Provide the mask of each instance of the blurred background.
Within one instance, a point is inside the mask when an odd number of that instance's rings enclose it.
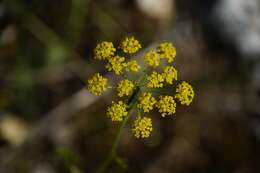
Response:
[[[124,161],[120,164],[113,163],[108,172],[183,173],[252,173],[260,171],[260,31],[260,0],[66,0],[46,1],[30,0],[6,0],[0,2],[0,173],[82,173],[95,172],[109,151],[119,124],[112,123],[105,116],[106,105],[111,102],[111,94],[101,97],[92,96],[85,88],[85,81],[95,70],[105,74],[104,65],[93,60],[93,49],[98,42],[105,40],[117,43],[126,35],[135,35],[145,48],[164,40],[172,41],[177,49],[176,65],[181,79],[189,81],[194,87],[196,95],[193,104],[188,108],[179,106],[175,117],[161,118],[157,116],[153,117],[155,125],[153,135],[147,140],[136,140],[127,127],[118,152]]]

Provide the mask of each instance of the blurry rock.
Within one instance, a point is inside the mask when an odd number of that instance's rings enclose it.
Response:
[[[6,17],[6,10],[3,4],[3,3],[0,2],[0,31],[4,28],[5,28],[7,22]]]
[[[259,62],[255,64],[255,67],[253,71],[252,82],[253,80],[253,85],[259,88],[260,90],[260,62]]]
[[[2,33],[4,30],[11,22],[12,21],[10,15],[8,13],[6,8],[2,2],[0,2],[0,38],[2,35]]]
[[[6,27],[2,32],[2,34],[0,38],[0,42],[4,45],[8,45],[13,44],[16,40],[16,30],[14,26],[12,25],[10,25]]]
[[[235,46],[243,56],[245,58],[259,58],[260,54],[260,1],[258,0],[219,0],[213,8],[212,13],[212,22],[216,20],[216,26],[222,36],[226,41],[230,42],[235,45]]]
[[[74,131],[78,128],[76,127],[74,127],[73,124],[60,124],[58,125],[57,125],[56,129],[51,134],[52,139],[56,144],[61,145],[70,145],[72,142],[76,132]]]
[[[260,102],[260,60],[259,62],[255,62],[253,66],[252,67],[252,73],[249,80],[250,80],[249,84],[247,86],[247,93],[245,97],[246,99],[247,105],[247,109],[252,113],[253,111],[255,115],[256,113],[259,120],[257,121],[260,121],[260,106],[259,108]]]
[[[136,0],[137,4],[137,5],[141,11],[149,17],[157,20],[161,23],[163,23],[167,21],[172,17],[174,10],[174,0]]]
[[[20,145],[25,139],[28,133],[28,127],[25,122],[18,118],[14,116],[10,115],[7,115],[3,117],[2,118],[0,121],[0,133],[2,137],[3,138],[8,141],[11,145],[16,146]]]
[[[0,17],[2,17],[3,16],[5,12],[5,8],[4,8],[3,4],[0,4]]]
[[[37,165],[36,165],[32,172],[35,173],[55,173],[55,172],[51,166],[51,165],[46,163],[42,163]]]
[[[116,5],[121,4],[126,2],[126,0],[108,0],[109,3],[118,4]]]

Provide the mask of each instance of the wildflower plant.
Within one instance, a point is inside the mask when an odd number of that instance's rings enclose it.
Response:
[[[87,81],[87,89],[93,94],[98,96],[110,89],[115,89],[119,98],[117,101],[112,101],[111,105],[107,107],[106,116],[114,122],[121,122],[119,131],[106,164],[104,164],[102,169],[104,170],[107,166],[116,156],[116,150],[120,137],[121,139],[122,130],[126,125],[129,120],[133,120],[131,124],[133,136],[137,138],[147,138],[151,136],[153,129],[152,115],[147,115],[147,113],[156,109],[162,117],[171,116],[176,115],[177,104],[188,106],[191,104],[194,98],[194,91],[192,86],[188,82],[184,81],[178,83],[178,71],[173,64],[176,56],[176,49],[171,42],[162,42],[156,47],[145,52],[143,56],[137,57],[136,60],[130,59],[130,57],[138,52],[142,47],[139,41],[135,37],[131,36],[132,37],[126,37],[120,44],[116,46],[111,42],[104,41],[98,44],[94,50],[94,58],[99,61],[105,61],[106,63],[105,68],[109,71],[113,72],[118,79],[116,86],[110,86],[107,78],[99,73],[93,74]],[[165,86],[172,89],[171,94],[161,94]]]

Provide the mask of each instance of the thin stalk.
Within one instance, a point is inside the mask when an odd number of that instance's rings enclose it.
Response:
[[[116,158],[118,146],[122,136],[123,132],[124,129],[131,115],[132,111],[133,111],[135,106],[136,106],[138,97],[140,92],[140,88],[136,88],[136,89],[131,97],[128,102],[128,114],[123,121],[119,128],[114,141],[111,149],[109,154],[106,159],[100,167],[97,172],[98,173],[102,173],[106,172],[106,171],[110,165],[112,161]]]
[[[169,94],[169,91],[165,91],[155,88],[157,89],[147,89],[147,91],[159,94],[165,95]]]

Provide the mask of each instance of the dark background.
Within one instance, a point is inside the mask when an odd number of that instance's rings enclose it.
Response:
[[[105,108],[111,101],[111,94],[99,98],[89,94],[85,88],[85,81],[95,71],[106,73],[102,65],[93,60],[93,49],[97,43],[103,40],[113,41],[116,45],[125,35],[133,35],[140,40],[144,48],[156,44],[161,40],[171,40],[177,49],[176,65],[182,80],[187,80],[193,85],[196,93],[193,104],[189,107],[178,107],[175,117],[162,118],[158,116],[154,118],[154,133],[148,140],[138,140],[133,137],[128,127],[120,144],[119,153],[124,160],[124,164],[112,164],[108,172],[183,173],[252,173],[260,171],[260,36],[260,0],[114,0],[5,0],[0,3],[0,173],[58,173],[62,172],[77,173],[95,172],[111,147],[118,125],[110,122],[105,116]]]

